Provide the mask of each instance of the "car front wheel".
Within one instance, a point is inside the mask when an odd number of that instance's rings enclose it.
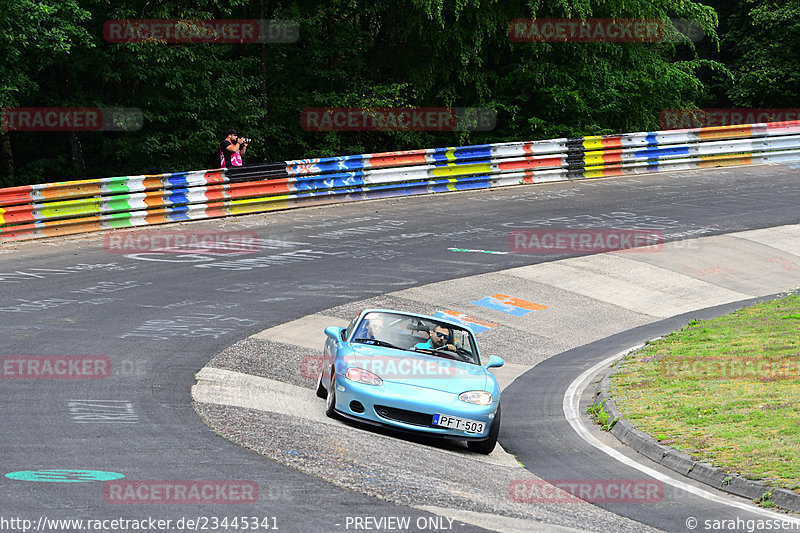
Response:
[[[323,378],[323,376],[322,371],[319,376],[318,380],[316,392],[317,397],[324,399],[327,397],[327,392],[324,387],[322,382]]]
[[[501,421],[501,410],[499,404],[490,430],[489,435],[487,439],[476,441],[468,441],[467,443],[470,450],[477,453],[489,455],[493,451],[496,445]]]
[[[326,414],[328,417],[336,419],[338,416],[335,410],[336,401],[335,396],[335,373],[332,369],[332,374],[331,379],[327,393],[326,404]]]

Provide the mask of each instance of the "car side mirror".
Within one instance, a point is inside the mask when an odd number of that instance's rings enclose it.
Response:
[[[330,326],[325,328],[325,334],[329,337],[336,341],[345,340],[345,336],[346,328]]]
[[[490,356],[486,364],[486,368],[501,367],[504,365],[504,360],[498,356],[494,355],[493,355],[491,356]]]

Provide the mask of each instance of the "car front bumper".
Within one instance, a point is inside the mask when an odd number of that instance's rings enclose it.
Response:
[[[409,432],[429,434],[437,437],[462,440],[481,440],[488,437],[500,399],[495,397],[492,404],[484,406],[467,403],[458,399],[458,394],[454,394],[402,383],[384,381],[381,386],[367,385],[347,380],[344,375],[336,374],[336,411],[347,418]],[[433,426],[432,421],[435,413],[477,421],[485,423],[483,433],[474,433],[445,427]]]

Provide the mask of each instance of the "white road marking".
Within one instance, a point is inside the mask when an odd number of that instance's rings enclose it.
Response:
[[[732,507],[759,515],[771,520],[780,520],[800,525],[800,519],[783,514],[772,512],[753,505],[727,499],[679,480],[635,461],[600,441],[590,433],[581,420],[580,411],[580,399],[583,391],[592,377],[604,367],[610,365],[613,361],[642,346],[642,344],[621,352],[598,363],[584,372],[570,384],[564,396],[562,407],[567,420],[575,432],[586,442],[605,453],[614,459],[668,485],[716,503]]]
[[[713,279],[701,280],[671,269],[665,259],[663,265],[646,263],[642,255],[649,257],[655,254],[630,254],[604,253],[515,268],[506,272],[511,275],[541,283],[604,302],[641,314],[664,318],[678,315],[702,308],[738,301],[755,296],[752,292],[745,293],[715,284]],[[664,246],[661,256],[666,256],[674,247],[669,243]],[[688,250],[676,249],[672,254],[682,258]],[[710,245],[705,241],[704,247]]]
[[[328,418],[324,413],[324,401],[316,397],[315,392],[311,389],[267,378],[211,367],[203,367],[196,376],[197,382],[191,389],[191,398],[197,402],[260,410],[281,414],[332,426],[342,426],[342,422]],[[521,470],[522,466],[498,443],[490,455],[473,454],[469,455],[473,460]],[[447,454],[455,454],[461,457],[461,453],[407,441],[397,441],[407,445]],[[375,434],[363,429],[341,427],[345,431],[363,431],[365,435],[371,434],[380,439],[397,440],[392,437]]]
[[[538,521],[534,522],[529,518],[518,518],[501,515],[477,512],[467,510],[426,505],[413,506],[417,509],[452,519],[455,523],[469,524],[493,531],[504,533],[528,533],[532,531],[543,533],[574,533],[585,532],[585,530]]]
[[[322,354],[322,348],[325,344],[326,340],[324,329],[329,326],[346,327],[349,321],[340,318],[321,314],[312,314],[262,331],[251,336],[252,338],[266,340],[299,346],[311,350],[311,353]]]
[[[140,420],[132,402],[125,400],[93,400],[84,399],[80,400],[68,400],[67,405],[72,420],[77,423],[136,423]]]
[[[205,367],[196,375],[197,383],[190,389],[193,401],[260,410],[301,418],[324,424],[336,424],[335,421],[325,416],[323,408],[323,401],[317,398],[313,390],[284,382],[237,372],[210,367]]]

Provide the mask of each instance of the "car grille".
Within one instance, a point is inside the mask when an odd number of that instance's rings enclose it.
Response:
[[[411,411],[384,406],[376,405],[375,410],[378,415],[384,418],[390,419],[409,424],[427,427],[434,427],[432,423],[433,419],[433,415]]]

